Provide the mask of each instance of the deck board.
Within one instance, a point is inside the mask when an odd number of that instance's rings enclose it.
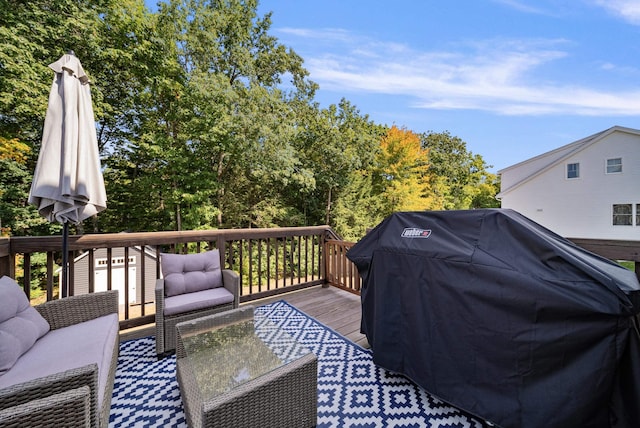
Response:
[[[241,304],[259,306],[281,300],[285,301],[363,348],[370,348],[366,338],[360,331],[361,309],[359,296],[332,286],[324,286],[320,285]],[[133,330],[121,332],[121,340],[128,340],[155,334],[154,325]]]

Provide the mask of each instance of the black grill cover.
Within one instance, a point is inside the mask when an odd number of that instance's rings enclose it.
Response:
[[[466,211],[412,212],[393,214],[365,236],[348,252],[347,257],[356,264],[362,279],[362,330],[372,347],[374,362],[384,368],[404,374],[433,395],[468,412],[502,427],[569,428],[640,427],[640,340],[637,315],[640,310],[640,285],[634,273],[610,261],[586,251],[512,210],[486,209]]]

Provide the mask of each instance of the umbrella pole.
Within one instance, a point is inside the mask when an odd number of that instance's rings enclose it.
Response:
[[[68,291],[68,223],[66,220],[63,224],[63,231],[62,254],[62,266],[61,297],[63,298],[67,297]]]

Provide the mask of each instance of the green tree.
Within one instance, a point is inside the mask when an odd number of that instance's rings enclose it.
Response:
[[[500,190],[500,182],[498,176],[487,172],[482,178],[480,183],[475,186],[475,191],[472,198],[471,204],[469,208],[475,209],[480,208],[501,208],[501,203],[496,197]]]
[[[40,147],[48,96],[54,75],[48,66],[69,50],[73,50],[80,59],[91,80],[91,90],[97,125],[97,137],[103,155],[117,148],[126,146],[137,121],[146,112],[137,105],[148,84],[147,71],[154,69],[154,61],[161,56],[157,47],[154,55],[149,24],[153,22],[142,0],[35,0],[27,2],[8,0],[0,0],[0,32],[3,42],[0,46],[0,137],[26,144],[30,150],[23,167],[32,175]],[[21,183],[13,182],[21,188],[13,191],[28,193],[30,179]],[[92,219],[85,222],[89,230],[98,231],[99,223]],[[39,229],[31,228],[30,233],[37,234]]]
[[[240,0],[226,1],[194,1],[193,18],[188,27],[186,50],[193,61],[193,69],[201,79],[200,88],[207,87],[207,91],[198,93],[204,99],[215,98],[198,106],[223,106],[221,110],[196,117],[194,134],[207,137],[202,139],[203,157],[211,161],[212,186],[216,191],[215,205],[218,213],[217,226],[229,225],[264,226],[287,220],[280,215],[290,211],[283,208],[278,190],[293,187],[303,191],[313,185],[310,175],[301,164],[297,153],[292,147],[294,112],[292,108],[293,101],[305,103],[312,98],[316,85],[306,80],[308,73],[302,66],[302,58],[279,43],[276,38],[268,34],[271,24],[270,14],[258,18],[256,0]],[[291,89],[287,93],[280,88],[284,74],[291,76]],[[235,216],[224,219],[224,214],[230,206],[235,206]],[[204,82],[211,82],[208,88]]]
[[[31,180],[39,149],[48,96],[53,78],[53,72],[46,66],[56,60],[80,38],[78,33],[88,29],[93,18],[93,11],[74,2],[57,0],[27,2],[8,0],[0,0],[0,108],[0,141],[2,145],[0,172],[1,191],[0,216],[4,228],[10,227],[12,235],[48,233],[52,231],[38,215],[34,209],[26,206]],[[89,32],[86,38],[92,38]],[[14,155],[20,153],[19,158]]]
[[[0,236],[23,236],[29,234],[47,234],[54,233],[60,230],[59,226],[49,224],[49,222],[38,214],[36,207],[27,205],[28,192],[31,179],[31,172],[27,170],[26,165],[30,150],[28,146],[15,139],[8,140],[0,136]]]
[[[293,193],[289,203],[300,207],[305,214],[308,224],[333,224],[333,207],[344,192],[348,192],[352,173],[370,169],[379,146],[379,138],[384,133],[384,128],[374,124],[367,115],[362,115],[357,108],[345,99],[342,99],[338,105],[331,105],[326,109],[321,109],[316,105],[311,105],[304,109],[300,109],[300,131],[297,136],[296,148],[306,169],[312,171],[316,187],[309,193]]]
[[[273,191],[287,184],[308,185],[308,175],[300,169],[297,154],[290,147],[292,110],[290,102],[309,99],[315,86],[306,80],[301,58],[268,34],[271,23],[269,14],[260,19],[256,14],[257,1],[213,1],[172,1],[161,5],[157,18],[156,37],[161,38],[168,57],[149,91],[155,105],[140,121],[137,140],[118,153],[118,164],[133,165],[126,178],[129,186],[136,188],[140,182],[152,189],[153,202],[171,214],[170,226],[174,229],[250,225],[258,218],[255,214],[264,212],[266,201],[274,200]],[[285,74],[291,76],[293,88],[288,93],[280,89],[281,79]]]
[[[361,170],[352,172],[349,177],[348,184],[341,190],[340,195],[336,202],[334,212],[334,227],[338,234],[344,239],[348,241],[356,241],[366,234],[367,229],[375,226],[384,219],[386,205],[382,194],[376,193],[373,187],[372,170]]]
[[[271,15],[257,15],[257,0],[171,0],[160,3],[158,13],[148,12],[142,0],[0,0],[0,140],[4,154],[0,159],[0,220],[10,233],[51,234],[60,226],[48,223],[25,204],[40,145],[43,122],[53,73],[47,66],[72,48],[89,73],[108,198],[108,210],[87,221],[77,231],[165,230],[222,227],[266,227],[329,223],[346,236],[356,236],[391,212],[400,209],[469,208],[496,204],[497,180],[480,157],[467,151],[465,143],[449,134],[421,134],[418,147],[412,132],[375,124],[345,99],[324,109],[312,100],[318,85],[309,80],[301,58],[270,34]]]
[[[28,2],[13,0],[0,0],[0,33],[3,41],[0,50],[0,135],[16,138],[30,145],[37,157],[48,96],[54,72],[47,66],[71,49],[80,59],[91,80],[94,109],[98,123],[98,136],[100,148],[117,143],[126,138],[133,119],[129,117],[139,111],[134,107],[140,81],[144,81],[151,64],[149,29],[150,16],[142,0],[33,0]]]
[[[442,209],[459,209],[480,208],[473,205],[490,203],[487,193],[495,186],[496,177],[487,171],[488,166],[480,155],[476,155],[467,150],[466,143],[461,139],[452,135],[448,131],[440,133],[429,132],[420,135],[422,147],[429,150],[430,160],[430,172],[440,178],[438,194],[444,199]]]

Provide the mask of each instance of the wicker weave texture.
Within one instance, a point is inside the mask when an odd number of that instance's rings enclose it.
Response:
[[[108,378],[104,393],[104,397],[101,408],[99,410],[100,413],[99,418],[99,426],[104,428],[108,427],[111,407],[111,402],[115,380],[120,344],[119,334],[118,336],[118,340],[114,341],[113,348],[112,357],[110,364]]]
[[[118,292],[115,290],[107,291],[69,297],[50,301],[34,307],[49,323],[52,330],[66,327],[113,313],[118,313]]]
[[[32,401],[0,411],[0,426],[8,428],[39,427],[91,427],[91,421],[90,412],[91,406],[89,397],[90,393],[88,385],[79,388],[73,389]],[[65,425],[60,425],[63,420]]]

